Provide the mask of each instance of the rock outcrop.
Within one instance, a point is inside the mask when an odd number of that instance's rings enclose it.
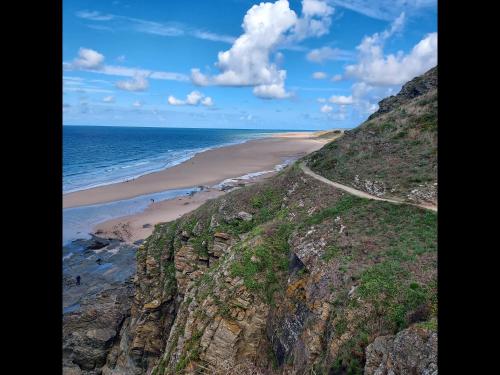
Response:
[[[391,374],[437,374],[436,363],[437,338],[435,324],[437,312],[437,221],[435,213],[412,206],[357,198],[308,176],[296,165],[290,165],[274,177],[209,201],[197,209],[172,222],[156,225],[153,233],[136,251],[136,276],[123,292],[97,292],[98,307],[65,313],[66,373],[117,375],[224,374]],[[398,130],[379,129],[397,108],[392,106],[390,111],[372,119],[373,125],[342,135],[343,151],[357,167],[364,163],[348,152],[361,132],[366,148],[384,153],[394,150],[390,140],[394,133],[406,129],[415,138],[405,121],[397,122]],[[398,166],[389,161],[386,166],[395,170],[394,175],[374,176],[369,169],[351,176],[353,181],[380,196],[408,192]],[[434,101],[427,79],[405,90],[407,111],[427,111]],[[415,200],[434,199],[425,182],[420,192],[412,192]],[[410,107],[421,99],[429,100],[419,109]],[[426,147],[435,141],[431,130]],[[335,160],[336,167],[348,162]],[[386,130],[390,137],[380,137]]]
[[[383,336],[376,338],[374,342],[367,347],[366,352],[366,362],[364,372],[365,375],[385,375],[394,374],[409,375],[413,374],[430,375],[438,375],[437,358],[437,333],[423,328],[412,327],[401,331],[396,335]]]
[[[114,341],[103,369],[103,374],[253,374],[362,373],[364,366],[375,366],[374,348],[382,337],[397,337],[398,332],[411,324],[428,321],[435,315],[436,272],[435,233],[435,214],[411,206],[393,206],[389,203],[363,200],[334,189],[311,178],[292,166],[275,178],[211,201],[175,222],[157,225],[153,234],[138,250],[134,297],[129,318],[125,320],[121,333]],[[426,358],[432,363],[431,352],[427,350]],[[386,366],[381,361],[376,368]]]

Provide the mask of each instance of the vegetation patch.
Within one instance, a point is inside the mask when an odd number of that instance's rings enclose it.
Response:
[[[288,268],[288,258],[289,250],[288,239],[291,233],[292,225],[284,223],[278,223],[263,236],[263,242],[255,246],[241,246],[239,260],[233,263],[231,267],[231,273],[233,277],[236,276],[243,278],[245,286],[251,291],[259,295],[268,303],[273,303],[273,295],[280,287],[280,277]]]

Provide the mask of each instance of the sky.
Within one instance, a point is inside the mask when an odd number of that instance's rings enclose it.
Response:
[[[125,126],[312,130],[356,127],[378,108],[377,103],[386,96],[395,95],[404,83],[437,65],[437,0],[282,0],[263,2],[247,0],[140,0],[63,0],[63,124],[71,125]]]

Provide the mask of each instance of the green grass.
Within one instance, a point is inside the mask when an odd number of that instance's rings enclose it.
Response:
[[[181,357],[178,362],[175,368],[175,371],[178,372],[182,371],[191,361],[195,361],[199,360],[200,352],[200,348],[199,344],[202,336],[204,332],[200,330],[195,332],[191,337],[191,338],[186,341],[185,346],[185,353]]]
[[[364,203],[365,199],[355,197],[351,195],[343,195],[336,204],[332,206],[322,210],[320,212],[316,213],[310,217],[306,218],[302,225],[302,227],[310,226],[318,224],[324,221],[329,218],[334,218],[342,214],[347,211],[352,210],[354,207]]]
[[[288,240],[292,227],[291,225],[281,223],[269,234],[264,234],[264,240],[262,244],[251,247],[242,246],[239,250],[240,254],[239,260],[233,263],[231,267],[231,273],[233,277],[236,276],[243,278],[245,286],[251,291],[258,294],[268,303],[273,303],[273,295],[279,289],[280,283],[280,275],[288,269],[288,259],[289,249]]]
[[[325,250],[324,254],[322,255],[322,259],[326,261],[328,261],[334,258],[340,253],[340,249],[337,247],[333,245],[329,245]]]

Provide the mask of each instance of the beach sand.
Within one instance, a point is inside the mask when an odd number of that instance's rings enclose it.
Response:
[[[63,208],[75,207],[127,199],[142,195],[176,189],[195,187],[201,185],[213,186],[226,179],[237,177],[250,173],[273,169],[277,165],[282,163],[289,158],[296,158],[321,148],[325,140],[306,138],[282,138],[275,137],[249,141],[245,143],[205,151],[182,163],[162,171],[151,173],[130,181],[107,185],[75,192],[63,195]]]
[[[220,189],[212,188],[197,192],[191,196],[182,196],[150,204],[147,209],[139,213],[110,220],[99,224],[94,227],[94,233],[107,238],[117,238],[132,243],[139,240],[147,238],[153,232],[155,224],[172,221],[197,208],[207,201],[228,193],[230,191],[221,191]],[[245,185],[250,185],[273,176],[278,172],[271,172],[248,180],[240,181]]]
[[[288,160],[297,158],[319,149],[331,139],[318,139],[319,133],[284,133],[268,138],[254,140],[239,144],[206,151],[185,162],[166,170],[149,174],[131,181],[104,186],[67,194],[63,196],[64,208],[114,201],[167,190],[201,186],[213,186],[226,179],[235,178],[251,173],[273,170],[275,166]],[[147,209],[140,213],[107,221],[96,226],[93,231],[100,236],[118,237],[128,242],[144,239],[152,233],[155,224],[174,220],[202,205],[206,201],[226,193],[216,188],[209,188],[190,196],[183,196],[150,204]],[[241,182],[245,184],[251,184],[274,175],[278,172],[270,172]]]

